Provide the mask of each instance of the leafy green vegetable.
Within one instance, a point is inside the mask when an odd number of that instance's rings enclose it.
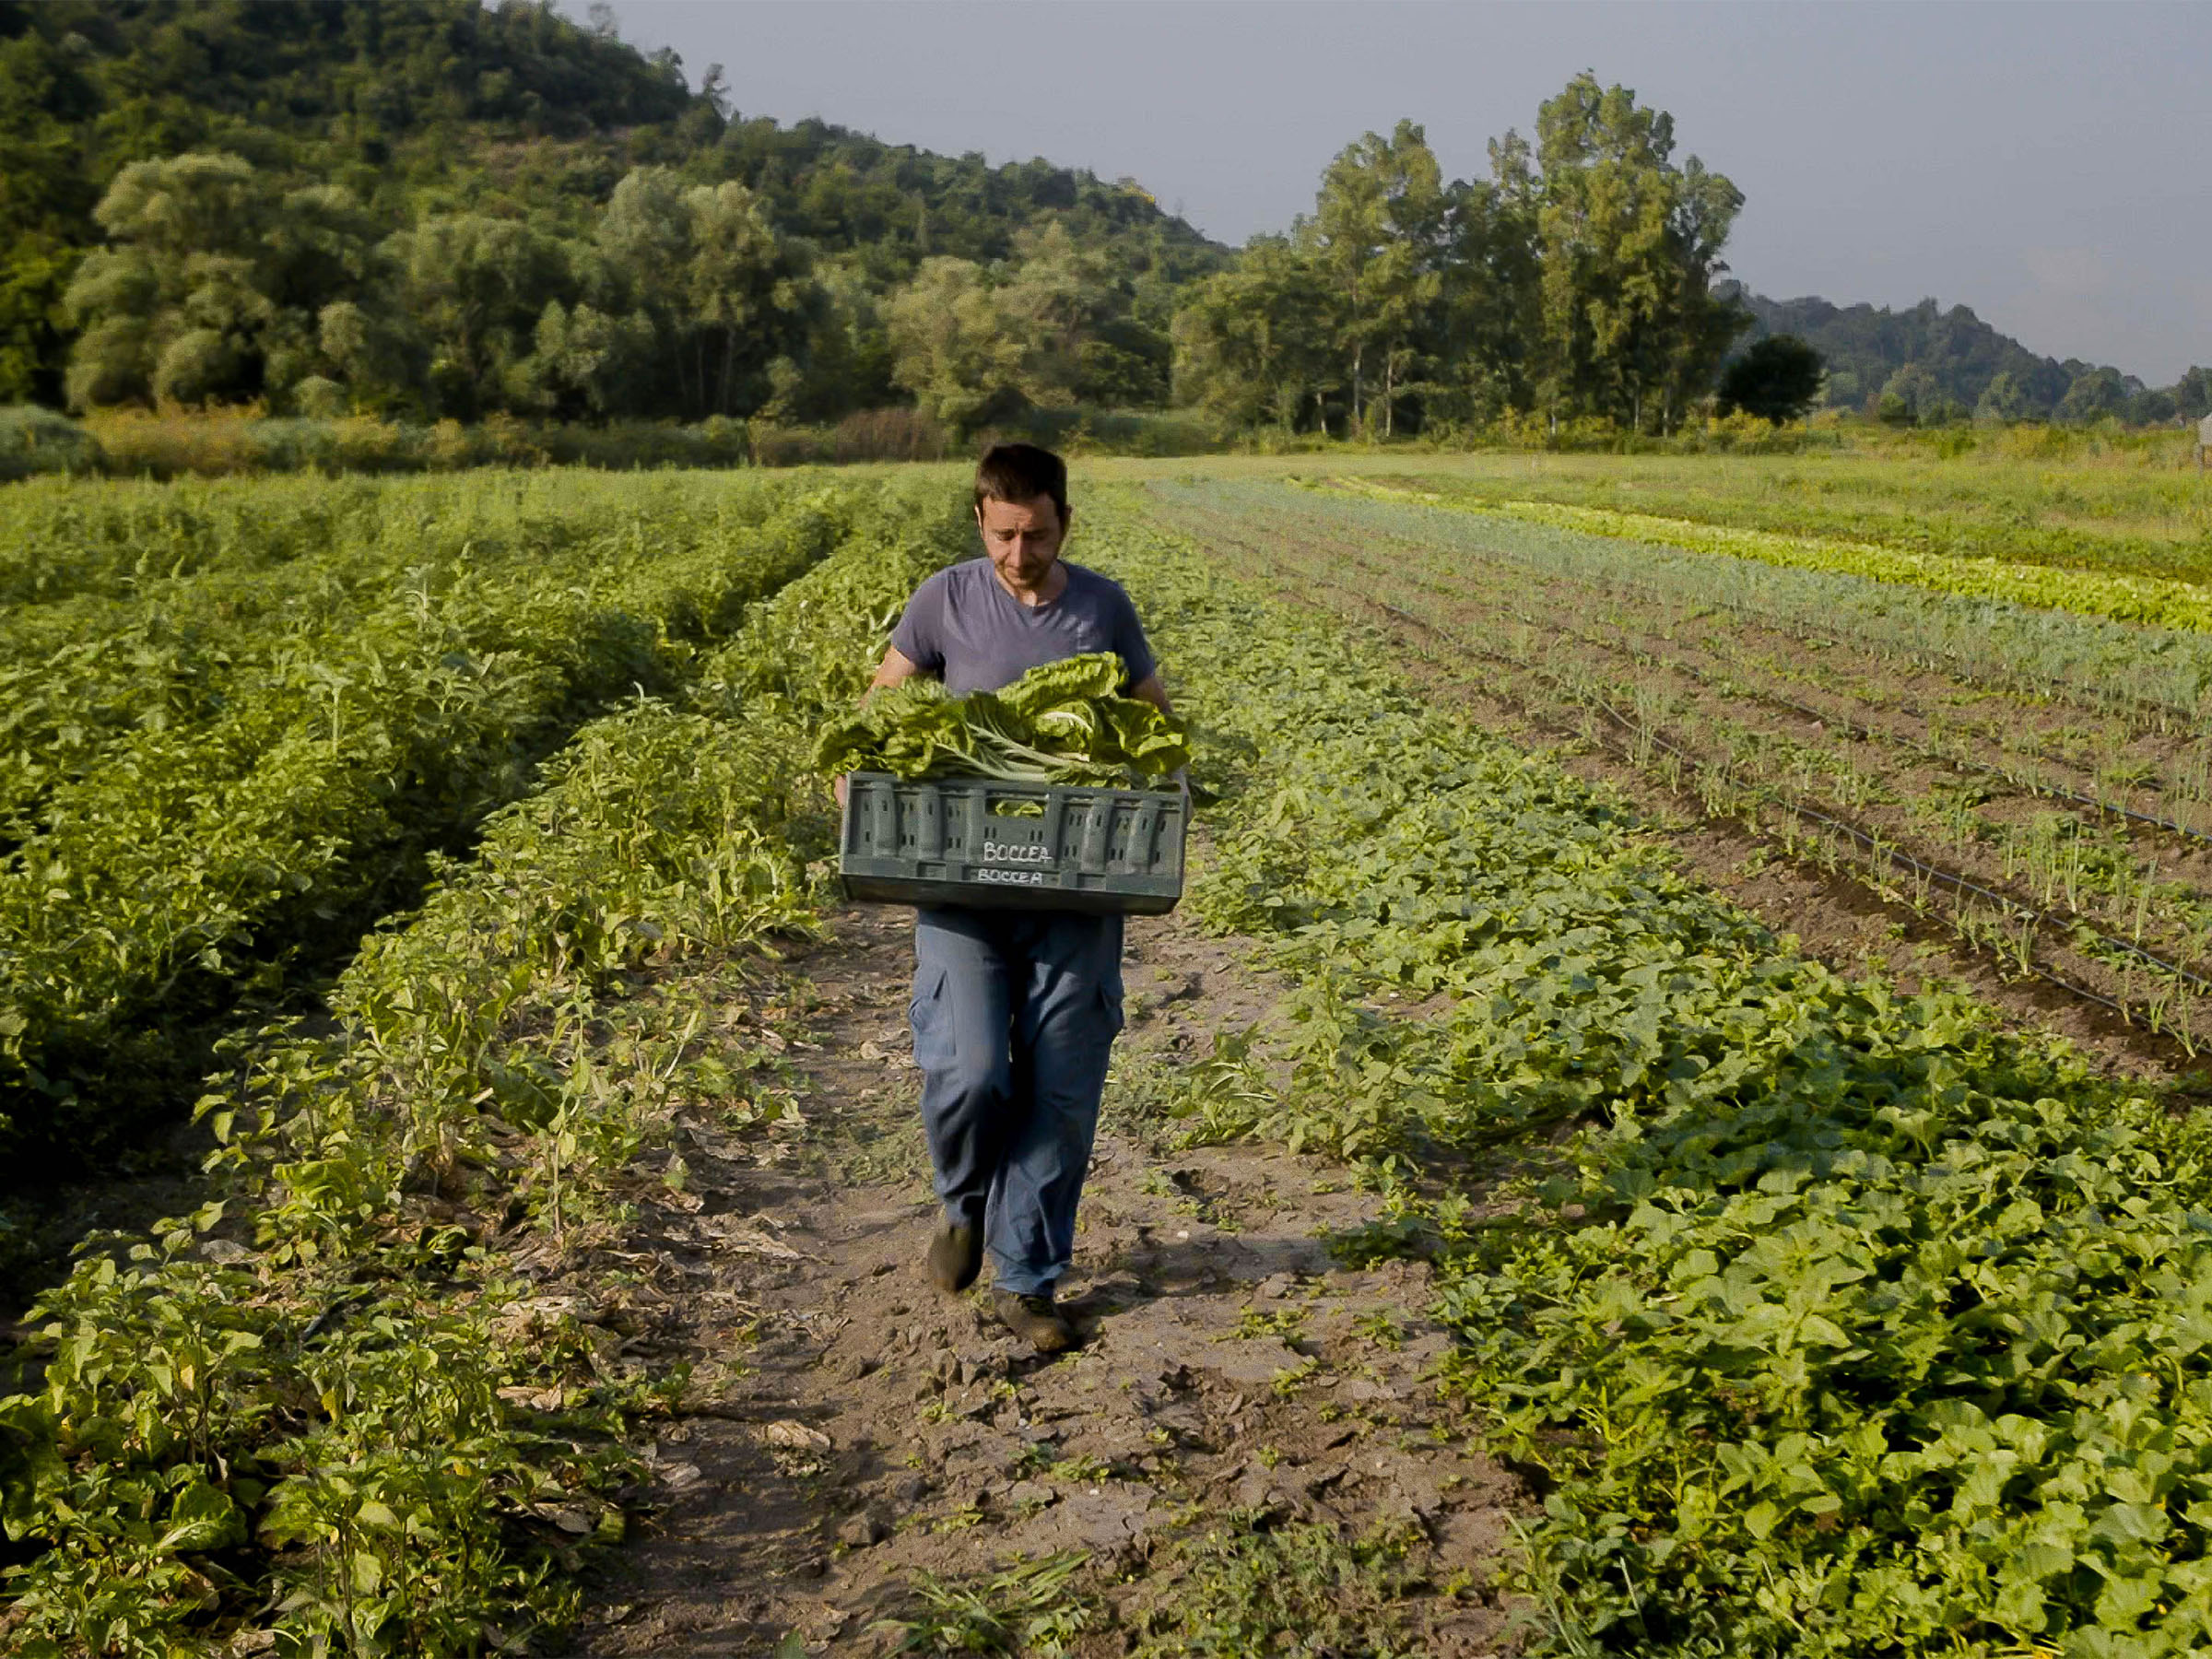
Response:
[[[817,751],[817,765],[827,773],[880,770],[910,780],[981,777],[1012,782],[1102,786],[1137,786],[1163,781],[1189,763],[1190,754],[1185,723],[1142,700],[1118,695],[1124,666],[1112,653],[1094,653],[1041,665],[1002,690],[949,698],[935,681],[915,679],[879,694],[825,730]]]
[[[1488,1418],[1489,1449],[1545,1474],[1542,1512],[1526,1518],[1512,1574],[1538,1618],[1529,1653],[1666,1659],[1883,1659],[1965,1654],[2137,1659],[2212,1649],[2212,1126],[2041,1033],[2018,1034],[1959,992],[1837,975],[1684,877],[1606,794],[1488,733],[1391,672],[1385,648],[1329,616],[1255,604],[1216,554],[1206,589],[1182,512],[1149,543],[1119,531],[1120,495],[1086,499],[1089,536],[1115,535],[1117,573],[1162,594],[1175,621],[1162,634],[1221,734],[1219,755],[1265,745],[1266,761],[1219,813],[1190,908],[1218,927],[1275,940],[1265,959],[1300,988],[1282,1007],[1290,1084],[1278,1101],[1199,1097],[1203,1127],[1273,1135],[1367,1160],[1389,1207],[1352,1245],[1364,1253],[1418,1247],[1436,1260],[1437,1314],[1460,1338],[1442,1381]]]

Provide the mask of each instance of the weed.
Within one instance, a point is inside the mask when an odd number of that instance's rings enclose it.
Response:
[[[1082,1551],[1067,1551],[1008,1567],[990,1576],[959,1584],[924,1572],[913,1581],[911,1593],[923,1606],[912,1618],[882,1621],[875,1628],[899,1638],[896,1653],[921,1654],[994,1653],[1036,1655],[1038,1659],[1053,1659],[1097,1620],[1096,1604],[1071,1584],[1089,1558]]]

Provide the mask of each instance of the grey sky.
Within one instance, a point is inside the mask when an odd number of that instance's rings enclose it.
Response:
[[[1965,304],[2036,351],[2110,362],[2160,385],[2212,353],[2212,5],[2088,0],[2027,5],[1958,0],[1711,3],[1406,4],[1193,0],[612,0],[624,39],[647,49],[674,46],[692,77],[722,62],[738,110],[790,121],[810,115],[929,149],[1050,160],[1137,181],[1209,235],[1235,244],[1308,208],[1328,157],[1367,129],[1420,121],[1449,177],[1483,171],[1490,135],[1533,126],[1536,106],[1584,66],[1675,115],[1679,149],[1730,175],[1748,198],[1728,252],[1735,273],[1762,293],[1909,306],[1926,294]]]

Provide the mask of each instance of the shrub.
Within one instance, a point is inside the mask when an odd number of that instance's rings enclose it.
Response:
[[[58,413],[33,406],[0,406],[0,480],[10,480],[41,474],[94,472],[100,468],[103,459],[100,443],[80,425]]]

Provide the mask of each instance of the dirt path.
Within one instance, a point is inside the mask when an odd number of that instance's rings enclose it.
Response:
[[[1490,1584],[1524,1491],[1511,1475],[1464,1451],[1464,1428],[1422,1381],[1448,1342],[1427,1317],[1426,1265],[1336,1266],[1322,1235],[1371,1219],[1374,1203],[1327,1161],[1250,1144],[1170,1152],[1142,1103],[1213,1038],[1262,1019],[1277,996],[1234,945],[1204,939],[1176,917],[1131,926],[1129,1013],[1064,1296],[1095,1334],[1080,1353],[1041,1361],[987,1320],[980,1296],[938,1297],[920,1265],[932,1216],[904,1017],[912,955],[909,912],[855,907],[789,966],[814,1043],[792,1047],[807,1122],[767,1148],[699,1128],[682,1148],[698,1209],[681,1228],[654,1347],[657,1363],[694,1362],[686,1412],[659,1440],[648,1521],[595,1574],[577,1651],[596,1656],[890,1652],[900,1638],[877,1621],[927,1615],[916,1585],[974,1586],[1013,1561],[1070,1553],[1058,1571],[939,1594],[944,1620],[1006,1617],[1017,1651],[1240,1653],[1276,1627],[1337,1632],[1323,1652],[1466,1654],[1501,1651],[1508,1618]]]

